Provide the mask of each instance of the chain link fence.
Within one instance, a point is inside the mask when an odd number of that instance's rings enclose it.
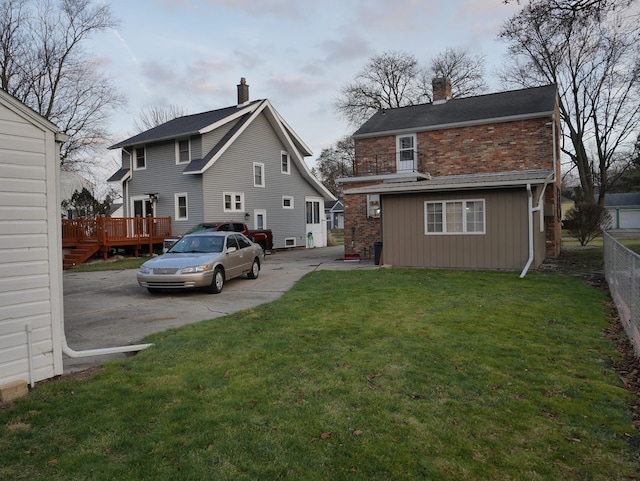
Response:
[[[629,338],[633,345],[636,356],[640,356],[640,256],[621,244],[608,233],[604,232],[603,236],[604,244],[604,271],[611,295],[616,305],[621,322]]]

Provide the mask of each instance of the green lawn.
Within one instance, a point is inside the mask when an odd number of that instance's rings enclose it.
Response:
[[[415,480],[627,480],[638,476],[638,436],[625,405],[631,398],[611,366],[619,355],[602,333],[608,326],[605,293],[568,276],[530,273],[523,280],[515,273],[384,269],[347,271],[315,271],[279,300],[247,311],[150,336],[156,346],[129,359],[108,363],[105,370],[89,380],[69,379],[41,384],[13,407],[0,411],[0,479],[95,480]]]

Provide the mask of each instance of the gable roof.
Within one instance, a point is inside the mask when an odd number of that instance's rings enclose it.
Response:
[[[68,140],[69,136],[61,131],[57,126],[47,119],[42,116],[18,99],[4,90],[0,89],[0,104],[4,104],[8,108],[9,108],[22,117],[29,120],[33,124],[50,131],[55,134],[55,140],[58,142],[65,142]]]
[[[117,143],[109,147],[109,149],[114,149],[155,142],[204,133],[217,127],[216,124],[225,123],[241,116],[255,109],[262,100],[256,100],[245,105],[239,106],[233,106],[224,108],[176,118]]]
[[[298,168],[304,178],[326,199],[331,200],[335,199],[334,195],[312,174],[303,157],[312,155],[312,151],[284,120],[267,99],[263,99],[244,104],[177,118],[136,135],[109,147],[111,149],[130,147],[156,142],[167,141],[210,132],[224,125],[234,122],[231,128],[210,151],[204,153],[201,159],[192,159],[186,166],[182,173],[187,175],[192,174],[202,174],[213,165],[258,116],[263,113],[273,128],[276,134],[289,153],[291,159]],[[121,182],[131,179],[131,170],[123,167],[109,178],[108,182]]]
[[[557,93],[556,84],[464,98],[455,98],[447,101],[388,109],[379,110],[353,134],[353,138],[363,138],[440,129],[471,125],[549,116],[554,113]]]

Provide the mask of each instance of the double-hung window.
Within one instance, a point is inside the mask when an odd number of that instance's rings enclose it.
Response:
[[[146,158],[145,147],[138,147],[135,149],[134,170],[141,170],[146,168]]]
[[[380,196],[377,194],[367,195],[367,216],[370,218],[380,218],[381,209],[380,202]]]
[[[176,164],[189,163],[190,161],[190,139],[184,139],[176,141]]]
[[[473,200],[462,200],[425,202],[425,235],[446,234],[485,234],[485,202],[482,198]]]
[[[188,220],[188,201],[186,193],[175,193],[175,220]]]
[[[290,174],[290,162],[289,155],[288,153],[283,151],[282,153],[281,151],[281,172],[284,174]]]
[[[224,212],[239,212],[244,211],[244,194],[236,192],[224,192],[223,194]]]
[[[253,163],[254,188],[255,187],[265,187],[264,168],[264,163]]]

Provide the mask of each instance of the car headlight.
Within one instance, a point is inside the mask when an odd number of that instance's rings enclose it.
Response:
[[[139,272],[142,274],[151,274],[152,272],[152,268],[147,267],[143,265],[139,268]]]
[[[204,272],[209,270],[210,269],[209,265],[203,265],[199,266],[195,266],[183,268],[180,272],[182,274],[186,274]]]

